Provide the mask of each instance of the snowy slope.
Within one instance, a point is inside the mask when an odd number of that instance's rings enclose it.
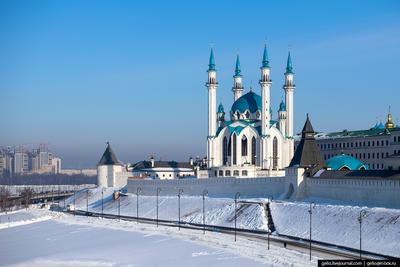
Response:
[[[313,239],[324,242],[356,248],[359,249],[359,224],[357,218],[361,208],[352,206],[324,204],[320,203],[313,211]],[[363,241],[363,250],[395,256],[400,256],[400,210],[381,208],[365,208],[367,214],[362,225]],[[271,212],[277,233],[305,238],[309,238],[309,204],[296,202],[274,202],[271,206]],[[234,199],[222,198],[206,198],[206,224],[234,227]],[[238,204],[238,228],[267,230],[267,220],[263,207],[259,205]],[[202,197],[189,197],[181,196],[181,221],[202,223]],[[178,196],[161,196],[159,200],[159,219],[178,220]],[[139,217],[156,218],[156,196],[139,196]],[[121,215],[136,216],[136,195],[129,194],[121,199]],[[118,214],[118,201],[112,199],[113,188],[108,188],[104,193],[104,213]],[[101,212],[101,189],[91,189],[89,193],[89,211]],[[77,209],[86,210],[86,191],[80,191],[76,196]],[[254,199],[251,201],[266,202],[266,199]],[[73,203],[73,196],[66,203]]]
[[[206,224],[233,227],[235,210],[234,200],[226,198],[205,198],[205,210]],[[267,230],[267,220],[264,209],[261,205],[238,203],[237,207],[238,211],[237,224],[237,228]],[[202,206],[202,197],[190,197],[182,195],[181,198],[181,222],[203,223]],[[159,219],[174,220],[178,221],[178,196],[159,196]],[[139,196],[139,217],[152,218],[156,219],[156,197],[152,196]],[[129,194],[121,198],[121,215],[136,216],[137,212],[137,195]],[[118,214],[118,200],[113,200],[112,195],[114,191],[111,187],[104,192],[104,201],[103,203],[104,213],[113,214]],[[89,211],[96,212],[101,212],[101,193],[100,189],[91,189],[89,192]],[[86,210],[86,189],[76,194],[76,209]],[[66,201],[66,205],[73,204],[73,196]],[[63,201],[59,204],[63,205]]]
[[[362,248],[365,250],[400,257],[400,210],[380,208],[364,208],[352,206],[317,204],[313,210],[312,219],[312,239],[316,240],[359,249],[359,230],[360,225],[358,219],[360,210],[365,209],[366,215],[362,222]],[[271,212],[277,232],[281,234],[290,235],[305,238],[309,238],[309,227],[310,219],[308,210],[310,205],[306,203],[273,202],[271,206]]]

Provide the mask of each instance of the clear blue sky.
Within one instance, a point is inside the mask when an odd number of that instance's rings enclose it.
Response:
[[[240,55],[246,91],[252,80],[254,91],[259,92],[258,80],[264,42],[267,38],[272,70],[272,104],[275,111],[283,95],[283,74],[289,44],[291,48],[297,88],[295,92],[295,131],[300,131],[308,111],[316,131],[326,131],[369,128],[378,120],[384,120],[390,104],[395,120],[399,124],[400,108],[399,64],[400,60],[400,1],[196,1],[30,1],[2,0],[0,6],[0,145],[24,144],[31,147],[40,143],[48,143],[55,153],[62,157],[64,167],[94,167],[105,147],[105,142],[110,141],[119,158],[125,162],[134,162],[148,157],[152,154],[161,159],[187,160],[191,156],[205,156],[207,125],[207,92],[204,86],[209,55],[210,43],[214,44],[219,83],[218,98],[229,111],[233,99],[231,88],[236,52]]]

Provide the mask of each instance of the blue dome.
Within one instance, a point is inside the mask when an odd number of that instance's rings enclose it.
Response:
[[[331,158],[326,161],[326,164],[333,170],[353,170],[368,169],[368,166],[362,163],[362,162],[355,158],[348,155],[342,154]]]
[[[233,103],[231,110],[231,112],[236,113],[234,112],[238,111],[243,114],[247,109],[251,113],[255,113],[257,110],[261,112],[262,108],[262,101],[261,96],[260,96],[255,93],[251,91],[242,96]]]

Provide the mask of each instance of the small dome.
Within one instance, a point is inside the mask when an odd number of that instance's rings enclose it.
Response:
[[[254,113],[257,111],[261,112],[262,108],[262,101],[261,96],[251,91],[242,96],[233,103],[231,110],[232,113],[239,111],[239,113],[244,113],[248,109],[250,113]]]
[[[282,100],[279,107],[279,111],[286,111],[286,106],[284,102],[282,101],[284,100]]]
[[[333,170],[351,170],[349,171],[358,170],[367,170],[368,168],[369,167],[357,159],[348,155],[342,154],[331,158],[326,161],[326,164]]]
[[[218,111],[218,113],[224,113],[224,109],[222,104],[219,104]]]

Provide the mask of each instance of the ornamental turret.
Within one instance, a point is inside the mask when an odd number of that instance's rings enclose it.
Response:
[[[217,117],[217,123],[218,128],[226,126],[225,125],[225,114],[224,109],[222,104],[221,102],[218,108]]]
[[[282,100],[279,106],[278,115],[279,125],[279,129],[284,136],[285,136],[286,132],[286,120],[287,116],[286,111],[286,106],[283,100]]]
[[[242,77],[240,63],[239,56],[238,54],[236,60],[235,73],[233,77],[234,79],[234,84],[232,88],[232,90],[234,94],[234,101],[241,97],[243,92]]]
[[[394,123],[393,122],[391,113],[390,106],[389,107],[389,111],[387,117],[387,122],[385,124],[385,128],[387,129],[391,129],[395,127]]]

